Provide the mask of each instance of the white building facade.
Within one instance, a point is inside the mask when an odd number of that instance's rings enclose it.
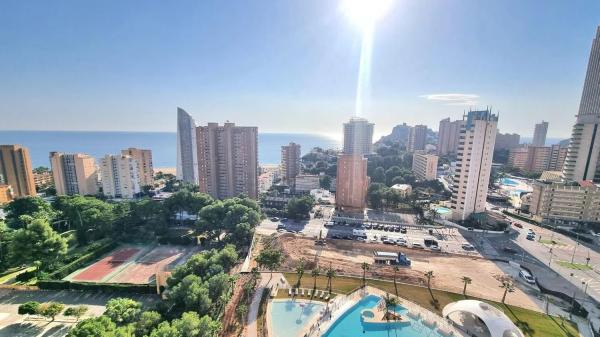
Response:
[[[141,192],[139,170],[138,165],[135,159],[128,155],[107,155],[101,159],[101,175],[103,191],[104,195],[110,198],[116,198],[131,199]]]

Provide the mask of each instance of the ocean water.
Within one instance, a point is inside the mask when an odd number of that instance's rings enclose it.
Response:
[[[49,153],[55,151],[69,153],[79,152],[88,154],[96,158],[100,158],[107,154],[117,154],[123,149],[130,147],[148,148],[152,150],[154,166],[158,168],[176,166],[176,133],[162,132],[92,132],[70,131],[0,131],[0,144],[21,144],[29,149],[33,167],[44,166],[49,166]],[[332,148],[341,148],[340,140],[317,134],[281,133],[258,133],[259,164],[279,164],[280,158],[281,146],[291,142],[295,142],[301,145],[303,154],[309,152],[313,147]]]

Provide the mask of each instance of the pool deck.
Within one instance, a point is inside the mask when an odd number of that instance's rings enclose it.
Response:
[[[280,336],[275,336],[273,332],[272,323],[270,312],[271,312],[272,308],[271,304],[274,302],[286,302],[291,301],[301,303],[314,303],[323,305],[327,308],[327,304],[319,301],[312,301],[308,299],[294,299],[273,299],[269,300],[267,308],[266,322],[267,328],[267,337],[282,337]],[[296,336],[288,336],[291,337],[301,337],[308,333],[311,327],[318,321],[320,317],[320,313],[317,313],[305,323],[304,328],[300,330]]]

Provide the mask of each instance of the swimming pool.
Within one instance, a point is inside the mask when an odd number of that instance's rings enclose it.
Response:
[[[375,295],[369,295],[362,299],[356,304],[336,320],[322,337],[354,337],[358,336],[373,337],[388,337],[392,336],[413,337],[441,337],[437,332],[425,326],[417,320],[409,319],[410,323],[391,322],[393,323],[381,323],[375,324],[362,322],[361,317],[361,312],[366,309],[371,309],[376,307],[381,298]],[[403,315],[408,311],[404,308],[397,305],[396,312]]]
[[[438,207],[434,209],[436,210],[438,214],[443,215],[451,212],[451,210],[445,207]]]
[[[500,181],[500,182],[502,185],[513,186],[517,186],[521,183],[520,182],[513,179],[507,178],[502,178]]]
[[[284,301],[273,301],[270,306],[272,336],[279,337],[295,337],[304,329],[306,325],[324,306],[322,303],[314,302],[310,303],[302,301],[297,301],[288,300]]]

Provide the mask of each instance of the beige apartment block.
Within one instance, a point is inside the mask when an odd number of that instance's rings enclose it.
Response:
[[[256,200],[258,196],[258,127],[251,127],[237,126],[233,123],[227,122],[221,127],[216,123],[209,123],[205,126],[197,126],[195,138],[197,142],[196,146],[197,150],[199,187],[201,192],[206,193],[217,199],[222,199],[245,195]]]
[[[141,192],[140,180],[137,162],[130,155],[106,155],[101,161],[101,172],[103,192],[105,196],[112,198],[116,198],[131,199]]]
[[[413,159],[412,170],[416,178],[420,180],[433,180],[437,179],[438,156],[429,154],[426,154],[422,152],[415,152],[413,155]]]
[[[438,135],[437,153],[440,155],[456,154],[459,140],[460,131],[464,123],[464,120],[451,121],[449,117],[445,119],[441,120],[439,124]]]
[[[34,182],[32,167],[28,149],[19,145],[0,145],[0,184],[9,185],[11,186],[14,194],[14,197],[17,198],[36,195],[35,180]]]
[[[358,209],[363,210],[366,206],[366,199],[369,180],[367,176],[367,159],[359,155],[354,155],[342,154],[338,156],[337,168],[336,191],[336,206],[341,209]]]
[[[366,155],[373,153],[373,140],[374,124],[363,118],[354,117],[348,122],[343,124],[343,133],[344,137],[343,142],[343,154]]]
[[[600,221],[600,188],[594,184],[588,181],[583,181],[579,183],[546,183],[541,181],[534,184],[530,208],[530,212],[543,221],[558,223],[585,222],[596,222]]]
[[[289,144],[281,147],[281,171],[282,181],[289,186],[293,187],[295,183],[295,179],[300,173],[300,166],[301,148],[300,144],[290,142]]]
[[[14,194],[11,186],[9,185],[0,185],[0,205],[2,205],[6,204],[10,202],[14,199]]]
[[[77,153],[75,154],[68,154],[57,152],[51,152],[49,157],[52,169],[52,174],[55,185],[57,195],[95,195],[98,191],[98,175],[96,162],[94,158],[86,154]]]
[[[407,147],[407,152],[412,152],[420,150],[425,150],[425,146],[427,145],[427,125],[416,125],[410,129],[408,138]]]
[[[122,150],[121,154],[130,156],[137,161],[138,169],[140,176],[140,180],[141,186],[154,186],[154,173],[152,155],[152,151],[148,149],[128,148],[129,149]]]

